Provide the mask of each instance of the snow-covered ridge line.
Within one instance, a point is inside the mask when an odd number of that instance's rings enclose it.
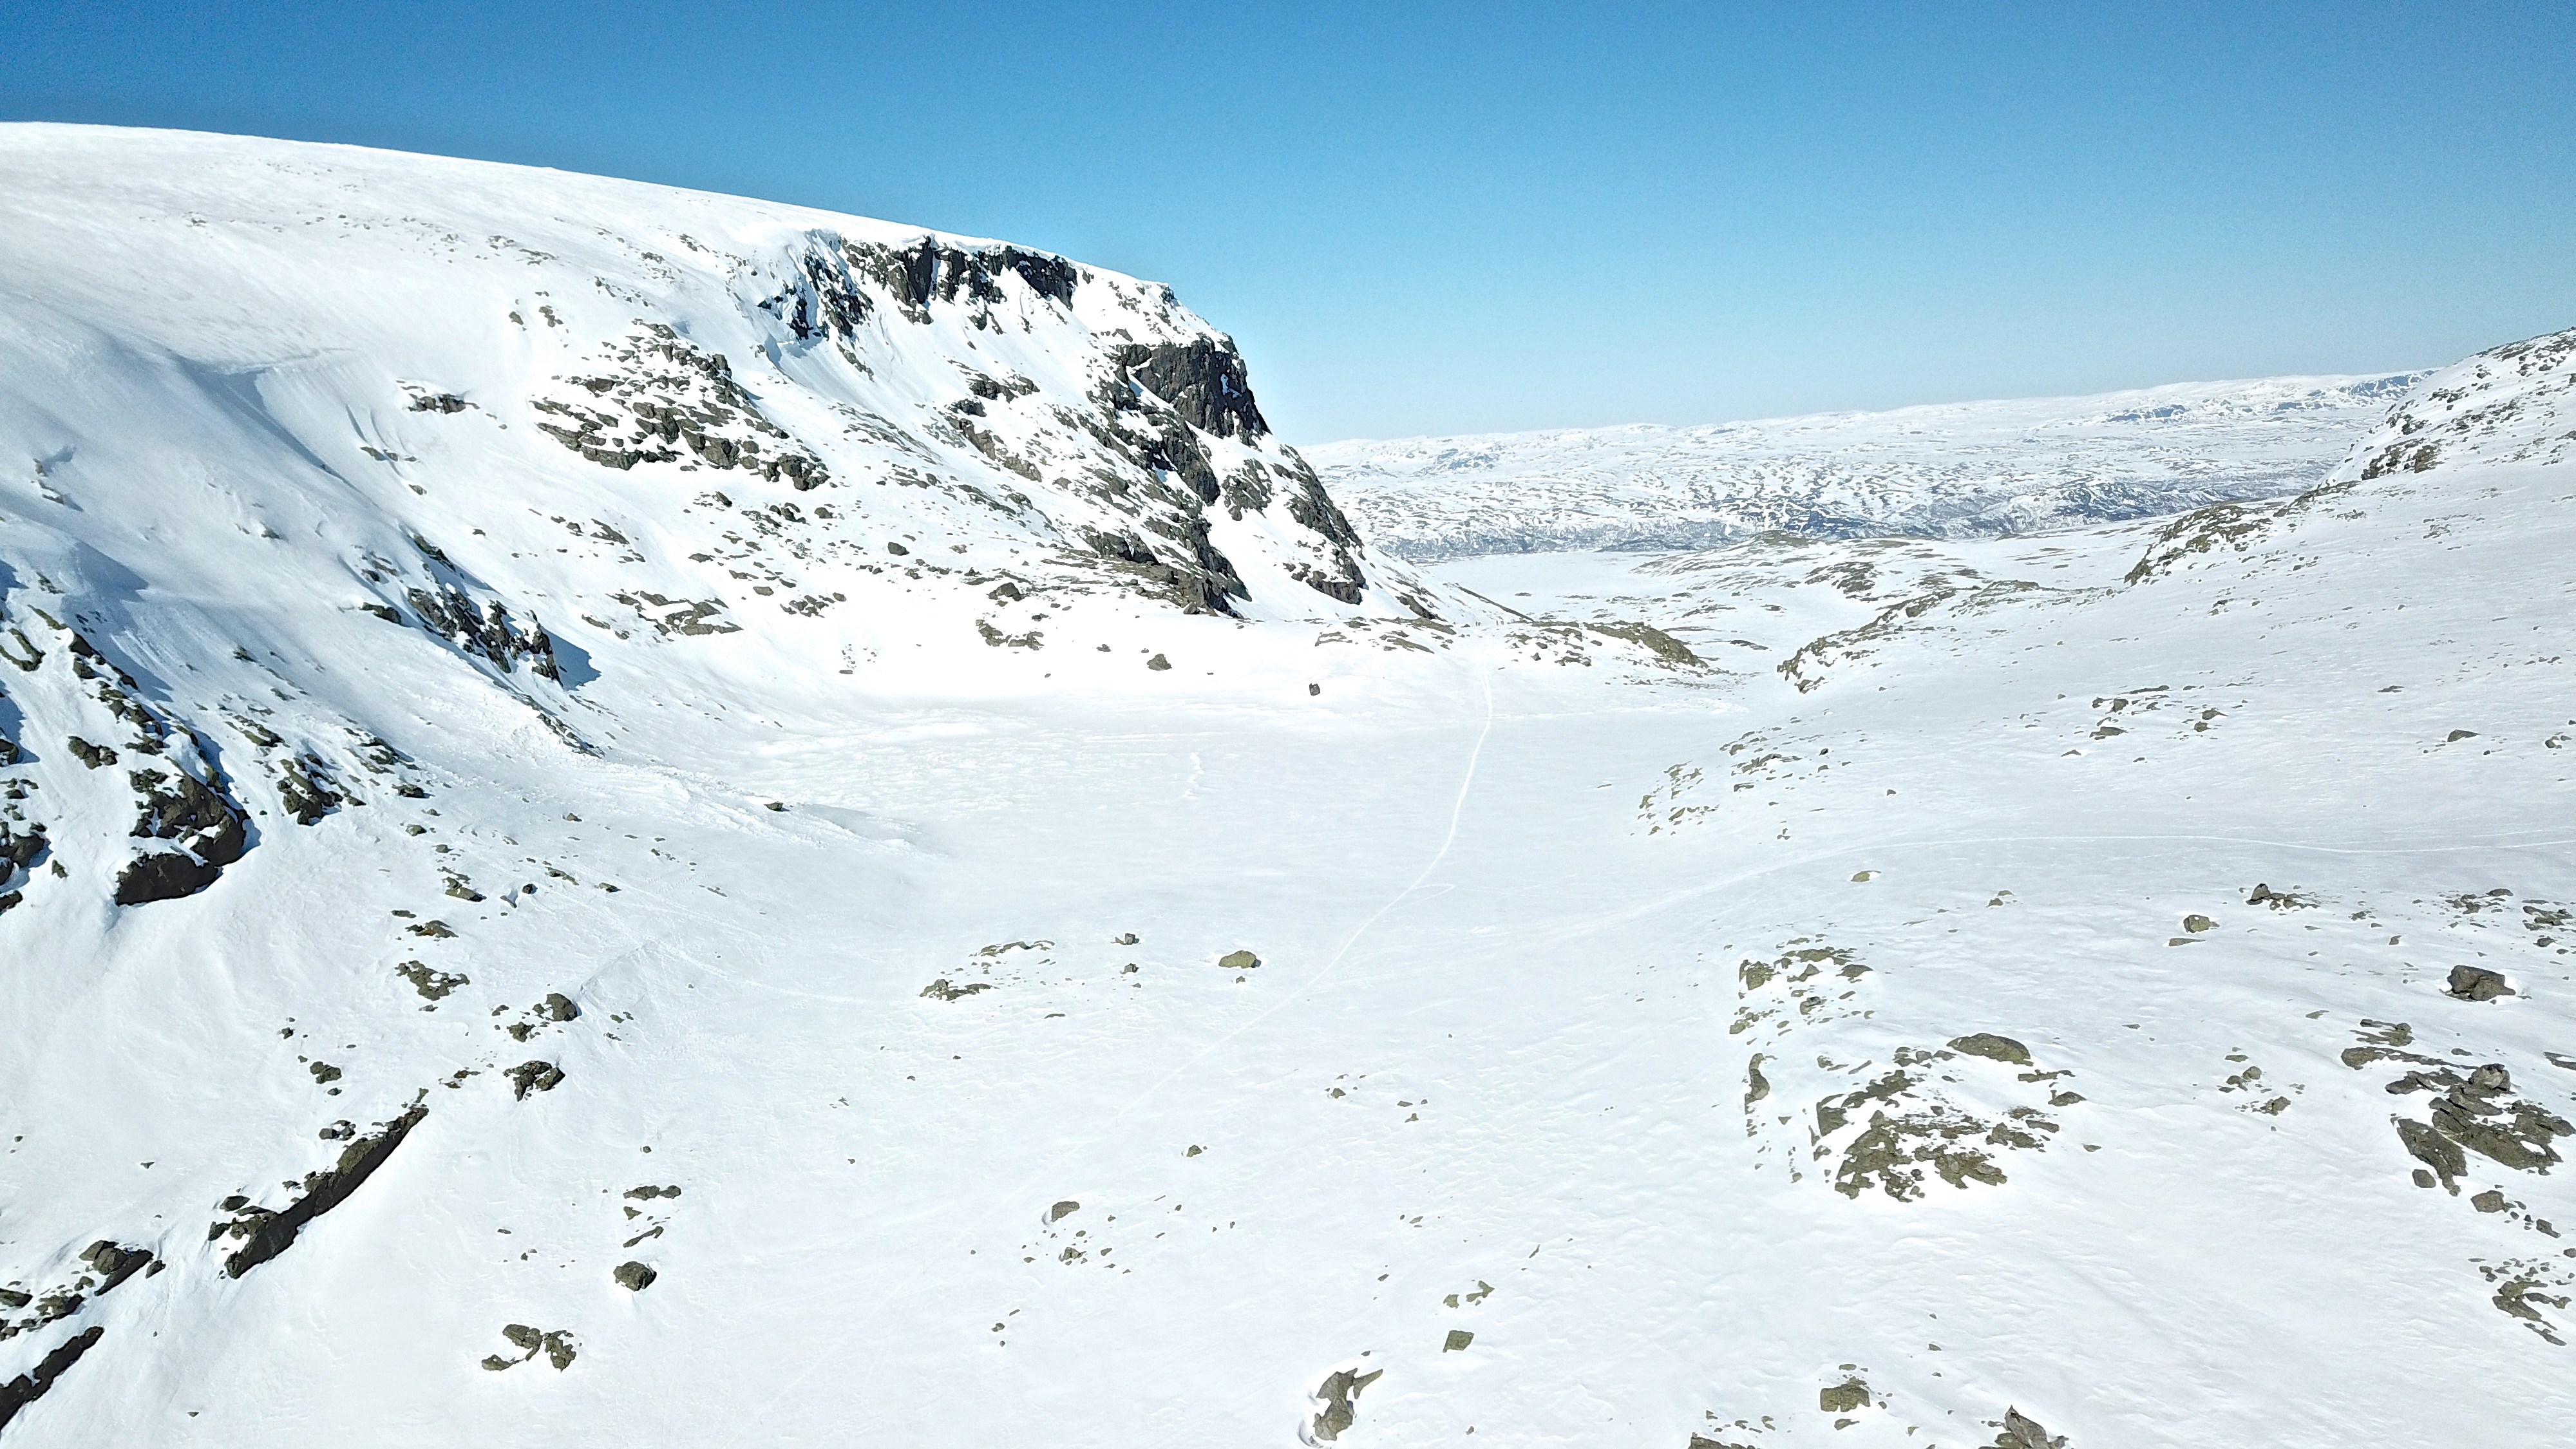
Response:
[[[1362,603],[1419,615],[1430,602],[1374,562],[1304,462],[1269,433],[1234,345],[1159,286],[1024,248],[739,198],[444,158],[191,134],[23,124],[0,129],[0,168],[14,201],[0,228],[12,305],[0,332],[0,445],[35,461],[46,489],[83,500],[85,541],[104,550],[147,478],[197,480],[148,506],[281,512],[333,498],[335,545],[387,555],[386,544],[429,538],[503,597],[566,600],[540,613],[557,636],[585,617],[619,640],[665,626],[675,605],[785,610],[769,642],[836,664],[934,631],[1024,638],[1039,595],[1058,588],[1247,619],[1303,617]],[[635,539],[614,581],[529,566],[565,550],[524,535],[531,500],[552,497],[541,533],[583,511],[587,536]],[[923,543],[948,556],[899,566],[949,617],[873,627],[823,616],[888,586],[880,557],[918,557]],[[804,577],[786,600],[726,535],[770,529]]]
[[[1663,549],[1708,547],[1769,530],[1814,537],[1989,536],[2171,513],[2221,500],[2278,496],[2314,486],[2372,423],[2424,376],[2421,372],[2173,384],[2089,396],[1936,404],[1876,413],[1842,412],[1686,428],[1657,425],[1321,444],[1303,450],[1375,543],[1417,559],[1572,548]]]
[[[2423,472],[2442,464],[2562,463],[2576,452],[2576,329],[2568,329],[2493,348],[2452,365],[2420,375],[2420,382],[2356,447],[2334,474],[2336,481],[2365,481],[2398,471]]]

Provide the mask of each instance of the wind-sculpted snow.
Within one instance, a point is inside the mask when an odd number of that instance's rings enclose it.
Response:
[[[1390,565],[1266,432],[1240,359],[1146,287],[1030,250],[589,179],[273,143],[18,127],[0,148],[0,1002],[0,1446],[299,1445],[1643,1445],[1653,1449],[2559,1444],[2576,1412],[2576,1011],[2574,599],[2564,334],[2473,358],[2409,395],[2320,488],[2018,539],[1756,537],[1688,553],[1550,553]]]
[[[1968,403],[1685,428],[1654,426],[1325,444],[1304,451],[1378,546],[1413,559],[1572,549],[1668,550],[1710,547],[1769,530],[1825,539],[1875,536],[1984,537],[2163,514],[2222,500],[2279,496],[2313,487],[2421,373],[2180,385],[2087,397]]]

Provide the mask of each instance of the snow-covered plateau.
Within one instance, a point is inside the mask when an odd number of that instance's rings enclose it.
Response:
[[[18,124],[0,137],[0,1413],[0,1447],[143,1445],[1647,1446],[1651,1449],[2559,1446],[2576,1417],[2576,519],[2576,330],[2502,347],[2403,384],[2301,383],[2340,460],[2297,490],[2049,531],[1788,525],[1702,549],[1393,559],[1263,421],[1236,350],[1159,287],[1023,248],[750,201],[480,163],[200,135]],[[2097,429],[2102,469],[2152,472]]]
[[[2422,373],[2182,384],[2082,397],[1973,402],[1685,428],[1650,426],[1324,444],[1304,452],[1372,542],[1419,561],[1493,553],[1604,549],[1664,551],[1713,547],[1771,530],[1826,538],[1996,536],[2165,514],[2215,502],[2293,495],[2314,486]]]

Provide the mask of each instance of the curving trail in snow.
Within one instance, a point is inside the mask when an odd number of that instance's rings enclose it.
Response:
[[[1490,676],[1479,675],[1484,711],[1452,798],[1442,839],[1414,879],[1351,929],[1328,959],[1276,1002],[1212,1042],[1119,1107],[1084,1140],[1065,1147],[1005,1192],[994,1195],[986,1208],[958,1232],[950,1248],[960,1247],[986,1230],[1004,1213],[1021,1207],[1100,1143],[1122,1122],[1172,1084],[1187,1077],[1226,1048],[1300,1000],[1332,976],[1352,947],[1388,914],[1416,895],[1446,860],[1457,838],[1459,827],[1495,717]],[[729,1448],[759,1428],[774,1403],[795,1393],[825,1366],[865,1356],[851,1352],[851,1345],[883,1326],[880,1314],[874,1313],[830,1344],[815,1347],[792,1378],[741,1419],[737,1430],[722,1443]],[[784,1299],[775,1306],[788,1307],[825,1300],[840,1290],[820,1289]],[[930,1267],[926,1260],[910,1279],[876,1301],[881,1304],[895,1300]],[[1199,763],[1192,757],[1192,780],[1199,778]],[[868,1383],[877,1385],[872,1367]]]

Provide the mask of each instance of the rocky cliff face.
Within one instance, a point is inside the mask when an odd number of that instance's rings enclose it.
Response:
[[[977,639],[976,620],[1011,636],[1073,594],[1255,620],[1308,619],[1366,603],[1421,617],[1435,608],[1407,572],[1370,556],[1301,458],[1269,432],[1236,348],[1159,287],[1030,250],[758,203],[423,158],[208,138],[34,127],[15,130],[1,162],[30,201],[0,231],[18,274],[46,279],[17,311],[5,363],[14,397],[0,424],[34,487],[75,499],[57,531],[112,554],[118,527],[185,528],[209,572],[351,578],[379,595],[395,560],[429,559],[450,576],[382,602],[502,668],[532,640],[609,622],[605,646],[644,623],[631,599],[687,600],[708,632],[767,613],[779,648],[824,660],[884,647],[871,598],[888,592],[948,603],[940,645]],[[227,541],[226,513],[310,510],[328,501],[322,534],[269,531]],[[589,544],[582,578],[529,566],[568,547],[534,536],[559,525]],[[799,576],[792,597],[764,577],[783,553]],[[588,517],[527,506],[537,497],[580,501]],[[492,607],[518,621],[498,644]]]
[[[19,676],[0,722],[12,778],[0,825],[0,912],[90,853],[119,906],[200,893],[264,839],[389,789],[420,796],[369,668],[416,667],[479,686],[578,753],[618,727],[590,684],[602,676],[703,675],[718,696],[788,679],[847,679],[847,690],[1002,690],[1132,680],[1145,654],[1125,633],[1158,620],[1323,625],[1377,615],[1436,625],[1443,607],[1408,569],[1372,555],[1305,462],[1268,430],[1237,349],[1158,286],[1024,248],[744,200],[424,157],[185,134],[21,125],[0,130],[0,176],[21,201],[0,224],[13,295],[1,323],[0,644]],[[66,853],[62,822],[83,795],[131,826],[130,845]]]

